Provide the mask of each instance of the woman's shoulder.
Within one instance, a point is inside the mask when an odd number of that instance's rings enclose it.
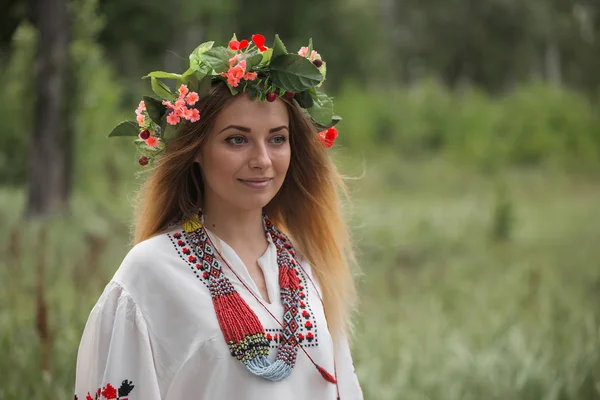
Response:
[[[113,277],[111,281],[117,282],[124,287],[137,299],[157,290],[162,290],[175,284],[185,266],[182,266],[182,261],[177,248],[176,237],[181,231],[180,227],[174,227],[167,232],[161,233],[136,244],[129,250]]]

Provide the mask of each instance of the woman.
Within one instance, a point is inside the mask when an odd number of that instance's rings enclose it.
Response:
[[[151,73],[155,91],[166,100],[159,102],[146,97],[136,112],[140,149],[145,152],[139,163],[157,163],[141,191],[136,226],[136,245],[132,248],[96,304],[85,327],[78,354],[75,399],[312,399],[362,399],[362,394],[354,370],[347,338],[355,292],[348,264],[353,258],[337,195],[342,182],[324,148],[331,145],[335,131],[330,128],[319,135],[299,104],[306,102],[299,88],[309,92],[323,80],[315,79],[301,85],[288,82],[299,69],[286,71],[287,82],[282,82],[274,71],[279,62],[303,64],[302,77],[320,70],[320,56],[309,47],[289,55],[277,37],[272,50],[265,47],[260,35],[253,35],[253,45],[232,39],[227,49],[201,45],[190,58],[193,77],[186,81],[185,74],[170,77],[178,80],[178,97],[173,97],[166,86],[156,84],[160,78],[169,78],[166,73]],[[229,65],[223,73],[213,57],[225,57]],[[130,123],[113,131],[113,135],[125,135]],[[204,78],[210,81],[204,93],[202,87]],[[194,54],[202,56],[195,65]]]

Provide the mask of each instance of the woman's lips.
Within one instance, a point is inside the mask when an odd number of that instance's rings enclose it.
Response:
[[[248,180],[238,179],[240,182],[249,187],[255,189],[262,189],[266,188],[269,184],[271,182],[272,178],[266,178],[268,179],[252,180]]]

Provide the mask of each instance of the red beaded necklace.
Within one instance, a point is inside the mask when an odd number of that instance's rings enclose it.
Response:
[[[306,276],[310,278],[299,262],[295,259],[296,253],[288,238],[274,227],[266,215],[263,215],[263,222],[266,232],[276,246],[282,304],[284,305],[284,322],[282,323],[275,317],[229,264],[215,245],[198,217],[185,222],[183,226],[188,236],[192,248],[208,273],[210,290],[220,327],[233,356],[239,360],[253,373],[269,380],[279,380],[289,376],[294,366],[298,348],[302,350],[324,378],[329,382],[336,384],[339,399],[339,390],[336,377],[317,364],[303,347],[299,345],[295,332],[299,325],[298,311],[300,302],[298,268],[302,269]],[[223,272],[222,264],[227,267],[258,302],[282,328],[281,340],[276,361],[271,363],[267,358],[269,347],[264,328],[256,315],[235,289]],[[312,279],[310,280],[323,305],[322,299]]]

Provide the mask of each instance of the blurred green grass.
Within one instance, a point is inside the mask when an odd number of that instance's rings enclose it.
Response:
[[[355,201],[350,217],[363,272],[359,282],[361,304],[353,350],[355,364],[366,399],[525,399],[600,399],[600,249],[600,189],[592,179],[548,169],[505,168],[499,176],[462,168],[439,157],[412,164],[387,156],[356,163],[340,153],[336,157],[348,175],[358,175],[365,169],[365,177],[348,182]],[[70,219],[47,221],[49,236],[43,248],[37,241],[42,227],[20,225],[24,194],[16,190],[0,189],[0,261],[0,400],[71,398],[77,347],[89,311],[129,248],[130,195],[124,191],[110,203],[76,196]],[[48,306],[49,326],[55,337],[51,355],[51,375],[40,372],[41,345],[36,330],[36,271],[41,262],[45,267],[44,280]],[[498,218],[506,218],[506,240],[493,239]],[[498,216],[498,208],[502,202],[509,203],[510,216]],[[497,188],[500,182],[506,190],[501,202]]]

